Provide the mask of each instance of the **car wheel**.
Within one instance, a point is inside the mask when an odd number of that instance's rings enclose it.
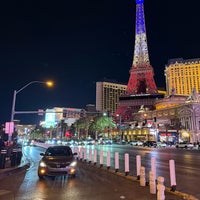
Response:
[[[44,176],[38,174],[38,176],[40,180],[44,178]]]
[[[71,179],[72,178],[75,178],[76,176],[76,174],[70,174]]]

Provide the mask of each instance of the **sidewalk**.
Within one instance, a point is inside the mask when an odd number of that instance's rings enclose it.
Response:
[[[26,157],[25,159],[24,155],[21,160],[21,163],[18,165],[11,167],[11,162],[7,157],[6,160],[5,167],[4,169],[0,169],[0,179],[1,179],[14,173],[16,173],[20,170],[24,170],[28,168],[29,168],[30,164],[27,159]]]

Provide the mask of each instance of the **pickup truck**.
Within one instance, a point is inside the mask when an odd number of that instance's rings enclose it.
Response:
[[[194,148],[194,144],[187,142],[181,142],[176,144],[176,148],[182,148],[189,149],[193,149]]]

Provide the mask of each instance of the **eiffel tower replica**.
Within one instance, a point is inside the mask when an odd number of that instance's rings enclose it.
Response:
[[[145,23],[144,6],[144,0],[136,0],[136,12],[135,35],[135,41],[133,61],[132,66],[129,72],[130,76],[125,94],[119,98],[119,106],[116,111],[114,115],[120,115],[123,121],[132,121],[131,114],[138,112],[141,108],[151,110],[155,109],[154,105],[156,99],[163,98],[164,96],[163,94],[159,94],[154,79],[154,72],[153,68],[150,64],[148,51],[146,31]]]

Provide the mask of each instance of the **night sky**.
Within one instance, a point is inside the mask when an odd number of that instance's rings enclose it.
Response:
[[[55,87],[51,89],[46,88],[43,84],[33,84],[17,94],[16,105],[16,111],[34,111],[41,109],[51,108],[56,106],[61,107],[84,108],[87,103],[95,104],[96,81],[101,81],[105,78],[117,81],[121,83],[127,84],[129,77],[129,70],[132,64],[135,34],[135,0],[77,0],[73,1],[65,0],[28,0],[21,1],[8,0],[0,2],[0,65],[1,69],[0,92],[0,124],[10,121],[13,96],[14,90],[18,90],[31,81],[45,81],[50,79],[55,81]],[[182,57],[184,59],[200,58],[200,25],[199,27],[200,14],[199,10],[200,4],[200,0],[194,0],[190,2],[179,0],[172,1],[154,0],[145,0],[144,4],[148,47],[149,51],[150,62],[154,69],[157,87],[165,87],[164,69],[169,59]],[[42,117],[35,114],[30,115],[16,115],[15,119],[21,119],[21,123],[37,123]]]

